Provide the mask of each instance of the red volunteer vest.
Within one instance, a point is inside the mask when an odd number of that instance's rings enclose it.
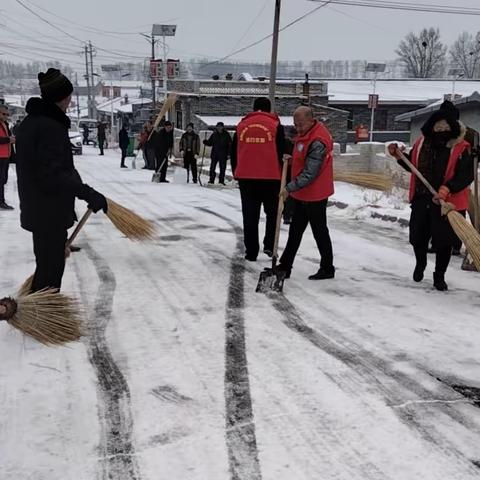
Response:
[[[454,146],[451,150],[451,152],[444,178],[445,183],[452,179],[455,173],[455,169],[459,159],[465,150],[470,149],[470,144],[464,140]],[[463,190],[455,194],[452,194],[448,197],[447,201],[453,204],[458,211],[467,210],[469,205],[469,189],[468,187]],[[417,167],[418,165],[419,154],[424,142],[424,137],[420,137],[415,143],[412,151],[411,160],[413,164]],[[416,181],[421,181],[416,179],[416,177],[413,173],[411,176],[410,183],[409,199],[412,201],[415,193]]]
[[[278,116],[275,114],[263,112],[252,112],[242,119],[237,128],[237,165],[234,173],[236,179],[262,179],[281,180],[281,169],[276,144],[276,139],[277,129],[280,122]]]
[[[11,154],[11,144],[9,143],[7,144],[0,144],[0,159],[9,159]],[[4,138],[7,137],[9,138],[8,132],[6,128],[2,122],[0,122],[0,137]]]
[[[306,156],[311,144],[315,141],[319,141],[325,145],[327,150],[326,156],[318,176],[314,181],[304,188],[291,193],[291,196],[297,200],[309,202],[320,201],[330,197],[334,192],[333,169],[333,140],[327,128],[321,123],[315,120],[315,125],[305,135],[296,137],[293,154],[292,171],[292,178],[296,178],[304,169]]]

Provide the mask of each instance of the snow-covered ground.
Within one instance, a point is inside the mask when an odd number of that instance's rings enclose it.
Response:
[[[468,480],[480,478],[480,397],[473,398],[480,386],[479,317],[479,276],[460,271],[460,260],[454,259],[448,273],[449,293],[432,290],[430,262],[424,284],[412,283],[413,258],[405,229],[387,222],[358,219],[354,209],[329,208],[329,219],[336,257],[337,277],[331,282],[310,282],[306,277],[317,270],[318,255],[310,230],[306,232],[292,276],[285,284],[284,294],[270,297],[254,293],[259,273],[270,262],[262,255],[257,263],[244,263],[238,190],[209,188],[184,183],[184,170],[170,170],[171,184],[150,183],[151,171],[119,169],[120,157],[116,152],[100,158],[90,147],[75,161],[86,183],[156,222],[159,237],[150,244],[131,243],[121,236],[101,213],[91,219],[75,244],[83,248],[68,259],[63,289],[81,299],[92,334],[80,343],[62,348],[47,348],[24,338],[5,323],[0,326],[0,480],[231,480]],[[34,269],[30,235],[19,228],[14,171],[6,194],[17,210],[0,213],[1,265],[0,292],[11,294]],[[335,199],[360,206],[369,192],[339,183]],[[282,227],[281,245],[288,231]],[[79,215],[86,206],[78,201]]]

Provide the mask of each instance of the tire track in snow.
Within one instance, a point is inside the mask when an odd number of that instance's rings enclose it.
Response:
[[[331,328],[327,336],[316,330],[305,323],[295,306],[284,295],[270,295],[273,306],[281,316],[283,322],[287,327],[324,352],[348,366],[354,372],[372,384],[385,398],[388,404],[392,406],[400,400],[396,396],[401,394],[400,387],[417,395],[422,399],[429,399],[435,396],[419,382],[404,373],[394,370],[387,361],[364,349]],[[469,459],[441,434],[422,424],[420,415],[416,416],[415,412],[401,409],[393,409],[398,418],[410,428],[414,428],[425,440],[433,444],[446,456],[462,464],[468,473],[474,473],[474,468]],[[472,427],[455,408],[452,404],[446,403],[436,407],[454,421],[466,427]],[[334,314],[338,316],[340,312],[335,312],[319,307],[332,318]],[[460,395],[453,400],[461,400]],[[345,387],[339,384],[340,389]]]
[[[87,242],[82,246],[87,256],[92,262],[96,270],[100,283],[93,310],[93,324],[89,325],[88,348],[89,359],[94,369],[98,382],[99,413],[102,437],[102,443],[100,447],[101,470],[100,475],[101,480],[140,480],[141,476],[137,462],[133,439],[133,417],[131,411],[130,391],[126,380],[113,358],[105,337],[105,332],[112,315],[113,298],[116,287],[115,277],[108,265]],[[82,279],[78,276],[81,284]]]
[[[248,370],[246,351],[244,308],[244,282],[245,266],[243,256],[242,229],[233,221],[207,208],[197,207],[201,211],[219,218],[228,223],[234,231],[237,239],[236,250],[232,258],[230,268],[230,278],[228,288],[228,298],[226,307],[225,346],[225,392],[226,414],[226,438],[231,476],[231,480],[261,480],[261,471],[259,462]]]

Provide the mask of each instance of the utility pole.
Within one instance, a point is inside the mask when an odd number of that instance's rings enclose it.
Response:
[[[84,48],[85,50],[85,62],[86,72],[85,77],[87,84],[87,95],[88,99],[87,103],[88,109],[88,117],[93,119],[92,100],[91,96],[90,79],[89,67],[88,54],[88,47],[86,44]]]
[[[156,86],[156,79],[154,75],[151,75],[152,96],[152,104],[153,112],[155,112],[156,102],[156,90],[155,92]],[[155,61],[155,38],[153,34],[150,39],[151,39],[151,60]]]
[[[92,118],[96,118],[96,114],[97,114],[96,110],[95,91],[95,85],[93,67],[93,48],[91,42],[92,41],[89,41],[90,59],[90,72],[91,76],[92,92]]]
[[[273,33],[272,51],[271,60],[270,78],[269,89],[269,96],[271,103],[273,113],[275,110],[275,94],[276,86],[277,64],[278,52],[279,30],[280,22],[281,4],[281,0],[276,0],[275,5],[275,13]]]
[[[80,118],[80,114],[79,95],[79,89],[78,78],[78,74],[76,71],[75,75],[76,91],[77,115],[77,120],[81,119]]]

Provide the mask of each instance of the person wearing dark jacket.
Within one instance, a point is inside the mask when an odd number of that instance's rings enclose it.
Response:
[[[88,145],[89,143],[89,138],[90,132],[89,128],[87,124],[84,124],[82,128],[83,138],[83,145]]]
[[[456,236],[446,217],[441,214],[440,199],[452,203],[459,212],[468,209],[469,187],[473,180],[473,163],[469,144],[464,138],[466,129],[458,122],[454,105],[447,101],[442,104],[441,108],[430,117],[422,128],[422,136],[416,141],[412,150],[406,155],[439,194],[433,196],[420,180],[412,173],[410,185],[411,216],[410,221],[410,242],[413,247],[416,259],[416,264],[413,275],[414,282],[419,282],[423,280],[427,262],[428,243],[431,237],[436,256],[435,270],[433,276],[435,289],[442,291],[448,290],[445,276],[450,260]],[[392,143],[389,147],[389,153],[396,158],[399,164],[410,172],[409,168],[400,158],[397,151],[398,145]]]
[[[216,129],[209,138],[203,141],[204,145],[212,147],[211,154],[211,159],[209,184],[214,184],[216,176],[216,169],[218,163],[220,168],[219,179],[219,183],[225,186],[225,175],[228,157],[229,157],[232,145],[232,140],[230,134],[225,130],[223,122],[217,122]]]
[[[13,210],[13,208],[5,202],[5,197],[4,192],[5,186],[8,181],[8,175],[9,165],[15,154],[14,147],[16,140],[10,131],[8,124],[8,120],[9,114],[7,106],[2,104],[0,107],[0,210]]]
[[[99,121],[97,127],[97,139],[100,152],[99,155],[104,155],[104,146],[106,139],[106,124],[101,121]]]
[[[123,125],[119,133],[119,146],[121,150],[122,154],[121,155],[121,168],[128,168],[125,164],[125,159],[127,155],[127,150],[130,144],[130,141],[126,125]]]
[[[332,244],[327,224],[327,208],[328,198],[334,193],[333,170],[333,140],[329,131],[323,124],[315,119],[312,111],[309,107],[303,106],[296,109],[294,116],[294,121],[297,132],[292,155],[292,163],[291,180],[280,194],[284,199],[293,197],[293,214],[289,230],[289,235],[285,249],[280,259],[279,269],[285,271],[287,279],[290,275],[296,255],[306,228],[309,223],[321,257],[319,270],[314,274],[309,276],[309,280],[320,280],[333,279],[335,275]]]
[[[152,136],[155,150],[155,170],[160,173],[160,183],[168,183],[166,176],[168,165],[168,158],[170,155],[174,145],[173,126],[170,121],[166,121],[161,129]]]
[[[71,122],[65,113],[70,103],[73,87],[70,81],[58,70],[49,67],[47,72],[38,74],[41,98],[30,98],[26,106],[27,116],[18,129],[17,144],[17,178],[21,212],[20,217],[22,229],[32,232],[36,267],[32,285],[32,291],[38,291],[47,287],[60,289],[65,265],[65,246],[67,239],[67,229],[73,226],[76,219],[74,208],[75,198],[79,198],[87,202],[89,208],[95,212],[102,210],[106,213],[108,206],[105,197],[84,183],[74,166],[68,132]]]
[[[180,152],[183,156],[184,162],[184,167],[187,171],[187,184],[189,181],[189,177],[190,169],[191,167],[193,182],[197,184],[197,157],[200,152],[200,139],[198,134],[194,131],[194,127],[193,123],[188,123],[186,131],[182,136],[180,142]]]
[[[271,112],[271,104],[269,99],[261,97],[255,100],[252,112],[242,119],[238,126],[233,139],[231,160],[234,177],[239,183],[241,196],[243,220],[245,252],[245,259],[249,261],[256,261],[260,249],[259,242],[259,222],[262,205],[266,216],[265,236],[263,242],[263,250],[266,255],[271,257],[273,253],[278,202],[283,154],[285,153],[285,138],[284,129],[277,115]]]

